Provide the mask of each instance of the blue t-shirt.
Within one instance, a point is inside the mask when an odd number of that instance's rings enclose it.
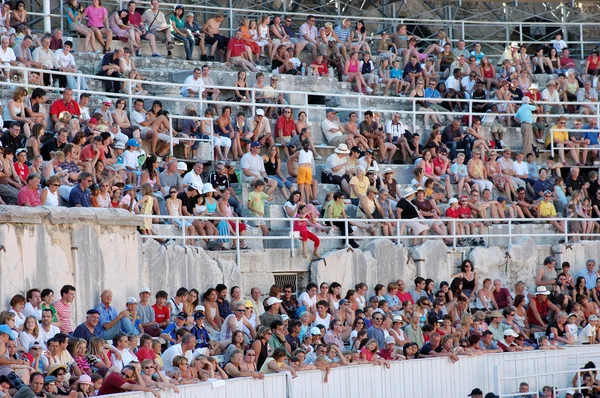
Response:
[[[598,134],[599,132],[597,128],[591,128],[589,125],[585,127],[585,129],[589,129],[593,131],[587,132],[586,131],[583,135],[584,139],[586,139],[590,140],[590,144],[588,145],[597,145],[599,144],[598,139]]]
[[[70,193],[69,198],[69,207],[74,207],[79,204],[81,207],[91,207],[91,200],[89,190],[86,189],[85,191],[82,190],[79,184],[78,184],[73,187]]]
[[[523,104],[519,109],[515,115],[515,117],[519,119],[522,123],[532,123],[533,119],[533,114],[531,113],[537,109],[534,105],[527,104]]]
[[[195,348],[207,348],[210,341],[210,337],[206,329],[204,328],[198,328],[196,325],[191,328],[190,333],[195,336],[197,340]]]

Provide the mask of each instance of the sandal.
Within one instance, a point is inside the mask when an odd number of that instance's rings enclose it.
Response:
[[[246,250],[251,249],[246,245],[242,247],[240,247],[240,250]]]

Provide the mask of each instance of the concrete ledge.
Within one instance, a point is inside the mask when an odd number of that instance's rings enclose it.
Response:
[[[135,227],[143,225],[143,219],[123,209],[78,208],[56,207],[40,207],[0,206],[0,223],[40,224],[47,220],[51,224],[55,225],[62,224],[73,224],[79,222],[86,222],[106,226],[120,226]]]
[[[34,208],[30,207],[8,206],[0,206],[0,223],[10,223],[33,224],[41,224],[44,218],[48,216],[49,212],[47,208],[43,207],[38,207]]]

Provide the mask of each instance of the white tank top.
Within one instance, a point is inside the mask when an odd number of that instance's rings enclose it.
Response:
[[[58,191],[54,193],[52,193],[47,187],[43,189],[45,190],[43,191],[47,191],[47,195],[46,200],[44,206],[53,206],[51,207],[59,206]]]
[[[331,314],[327,314],[325,318],[321,318],[317,312],[316,317],[316,318],[313,324],[313,326],[322,325],[324,326],[326,330],[329,330],[329,326],[331,318]]]
[[[232,316],[233,317],[235,318],[235,314],[230,314],[224,321],[221,328],[220,333],[219,340],[223,341],[224,340],[231,340],[231,337],[234,330],[233,330],[228,326],[228,322]],[[235,319],[236,323],[235,331],[236,330],[238,330],[243,331],[244,329],[243,318],[240,320]]]

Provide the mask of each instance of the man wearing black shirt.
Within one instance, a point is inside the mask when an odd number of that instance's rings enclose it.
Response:
[[[19,122],[11,122],[8,131],[4,132],[1,138],[2,146],[5,148],[9,148],[13,150],[13,153],[16,153],[17,149],[25,147],[26,139],[24,134],[21,134],[21,127]]]
[[[483,100],[488,99],[488,94],[484,88],[483,82],[481,80],[477,80],[476,85],[475,83],[475,88],[471,95],[473,100]],[[473,112],[478,112],[482,113],[486,112],[487,108],[487,103],[483,102],[473,102]]]
[[[102,76],[106,76],[116,78],[120,77],[120,59],[124,53],[122,48],[116,48],[113,52],[107,53],[103,56],[101,64],[101,70],[95,75]],[[104,87],[106,92],[118,93],[121,89],[121,82],[114,80],[108,79],[103,81]]]
[[[283,286],[283,294],[281,306],[286,312],[288,316],[292,319],[298,319],[296,312],[300,306],[296,298],[291,294],[293,293],[292,286],[288,284]]]
[[[512,100],[515,101],[521,102],[521,101],[523,97],[524,96],[522,91],[519,87],[519,80],[517,79],[512,79],[509,86],[508,90],[511,94],[512,96]]]
[[[401,235],[403,234],[404,228],[408,228],[412,230],[414,236],[416,236],[425,234],[429,229],[428,226],[419,222],[419,212],[416,206],[411,203],[416,194],[416,189],[409,187],[403,190],[403,198],[397,203],[395,212],[398,219],[405,220],[413,220],[409,222],[401,224]]]
[[[369,110],[369,111],[364,112],[364,119],[359,125],[360,134],[368,140],[369,146],[371,149],[376,150],[383,147],[385,144],[384,140],[385,136],[383,129],[379,130],[377,124],[373,119],[373,112]]]
[[[230,183],[229,176],[226,172],[226,166],[222,163],[218,163],[215,168],[215,172],[210,173],[209,177],[209,181],[213,187],[219,192],[214,195],[215,199],[219,199],[222,193],[226,190],[230,191],[230,196],[228,202],[233,209],[236,214],[241,215],[242,213],[242,207],[239,201],[236,196],[236,193]]]
[[[471,142],[468,135],[465,134],[463,130],[460,126],[460,119],[454,119],[450,125],[446,126],[443,132],[442,136],[442,140],[449,149],[450,147],[450,159],[453,160],[456,156],[457,148],[464,149],[465,153],[466,161],[468,161],[471,157]]]
[[[61,150],[66,146],[68,137],[68,130],[64,128],[61,128],[54,137],[45,142],[40,149],[40,153],[42,156],[45,161],[51,160],[51,153],[56,151]]]
[[[294,319],[289,322],[288,330],[289,334],[285,338],[289,345],[292,352],[300,346],[301,342],[299,336],[300,332],[302,328],[302,324],[300,320]]]
[[[574,191],[578,190],[582,190],[584,188],[588,188],[589,184],[584,182],[583,178],[580,174],[580,169],[577,167],[572,167],[569,176],[565,179],[565,183],[567,190],[568,195],[572,196]],[[588,192],[585,190],[584,195]]]
[[[410,63],[406,64],[405,68],[403,72],[403,79],[411,84],[411,89],[414,89],[416,86],[416,80],[423,77],[422,69],[420,65],[416,56],[411,56]]]

